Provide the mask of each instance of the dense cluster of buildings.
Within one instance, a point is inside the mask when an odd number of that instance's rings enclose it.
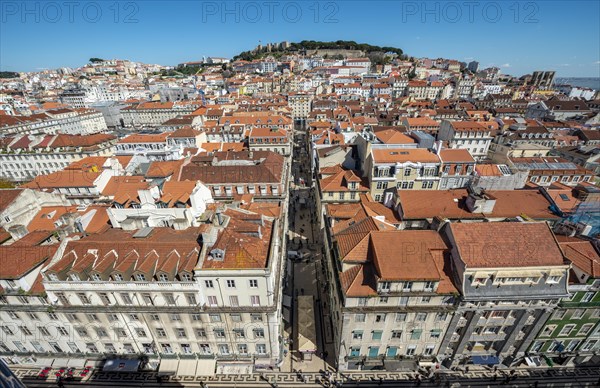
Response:
[[[553,85],[554,72],[538,72],[519,78],[449,59],[411,59],[391,56],[385,65],[376,65],[361,52],[344,57],[292,54],[238,62],[217,58],[182,65],[204,69],[194,76],[168,75],[167,68],[118,60],[96,61],[78,69],[47,70],[0,81],[0,178],[19,186],[0,190],[0,357],[11,363],[31,363],[40,358],[138,358],[167,374],[188,363],[199,373],[239,373],[280,366],[285,356],[283,290],[287,282],[288,205],[291,183],[302,183],[292,173],[293,134],[303,133],[308,141],[301,153],[310,161],[316,194],[316,209],[327,281],[323,298],[330,311],[336,366],[339,370],[378,369],[399,370],[408,362],[449,367],[465,364],[507,365],[551,363],[585,365],[600,364],[600,105],[598,93],[588,92],[583,99]]]

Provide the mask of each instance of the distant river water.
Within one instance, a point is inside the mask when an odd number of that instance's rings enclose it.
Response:
[[[593,89],[597,91],[600,90],[600,77],[596,77],[574,78],[558,78],[558,76],[555,80],[555,85],[568,84],[572,86],[576,86],[580,87]]]

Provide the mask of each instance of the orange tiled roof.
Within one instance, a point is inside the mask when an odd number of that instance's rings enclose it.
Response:
[[[545,222],[533,223],[509,222],[492,222],[488,223],[454,223],[449,226],[454,237],[460,258],[468,267],[481,268],[508,267],[522,267],[531,266],[536,267],[559,266],[564,264],[562,252],[549,226]]]
[[[375,163],[398,163],[411,162],[434,163],[439,163],[440,161],[437,155],[425,149],[389,149],[373,149],[372,152],[373,158]]]

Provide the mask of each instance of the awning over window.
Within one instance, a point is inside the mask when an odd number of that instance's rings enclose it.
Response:
[[[560,276],[562,277],[565,273],[566,272],[562,269],[554,269],[549,271],[549,276]]]
[[[197,367],[198,360],[194,359],[180,359],[176,374],[179,376],[195,376]]]
[[[298,351],[306,353],[307,352],[316,352],[317,348],[316,343],[316,332],[314,322],[315,318],[314,309],[314,302],[312,296],[300,296],[297,298],[298,328],[297,332],[298,340],[297,347]]]
[[[214,359],[201,359],[197,361],[196,375],[199,376],[212,376],[215,374],[216,364],[216,360]]]
[[[484,278],[489,278],[491,272],[487,272],[477,271],[477,272],[472,273],[473,279]]]
[[[141,362],[139,359],[110,359],[105,362],[103,367],[103,371],[108,372],[108,371],[125,372],[138,372]]]
[[[489,355],[485,356],[471,356],[471,360],[473,364],[478,365],[494,365],[499,363],[499,360],[497,356]]]
[[[77,368],[81,368],[85,367],[86,363],[87,360],[84,358],[72,358],[68,360],[67,365],[69,367]]]
[[[53,364],[51,365],[55,368],[67,367],[67,366],[69,359],[65,358],[55,358]]]
[[[499,272],[496,274],[496,278],[516,278],[534,277],[540,278],[543,274],[542,270],[522,270],[524,271],[512,272]]]
[[[179,361],[179,359],[167,359],[163,358],[160,363],[159,369],[158,372],[160,375],[175,375],[178,369]]]

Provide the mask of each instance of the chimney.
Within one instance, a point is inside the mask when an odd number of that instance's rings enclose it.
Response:
[[[217,207],[215,214],[216,214],[218,225],[221,226],[223,225],[223,220],[222,209],[219,207]]]
[[[492,213],[496,202],[495,198],[488,194],[482,189],[476,186],[469,186],[468,191],[469,195],[466,200],[466,205],[468,209],[471,213]]]

